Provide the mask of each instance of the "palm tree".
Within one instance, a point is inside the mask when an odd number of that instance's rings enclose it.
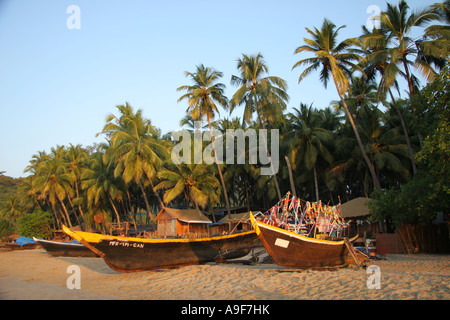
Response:
[[[423,26],[430,21],[439,20],[439,15],[431,8],[415,11],[408,16],[409,7],[406,1],[402,0],[397,6],[387,3],[387,10],[381,13],[381,24],[389,36],[385,38],[388,42],[383,50],[377,50],[370,55],[369,60],[376,60],[379,55],[389,57],[388,64],[384,69],[383,77],[381,81],[386,82],[386,88],[391,88],[398,75],[401,75],[400,66],[403,68],[408,85],[410,96],[414,95],[417,79],[410,71],[411,66],[415,68],[423,77],[429,81],[433,80],[436,73],[431,66],[426,60],[423,55],[419,54],[422,49],[429,55],[437,57],[442,57],[442,50],[436,47],[427,46],[423,47],[428,43],[421,43],[417,41],[420,39],[415,39],[410,36],[413,28]],[[373,37],[366,37],[365,41],[369,45],[379,42],[380,38],[384,42],[383,35],[374,34]],[[414,57],[414,62],[410,61],[410,57]]]
[[[158,178],[162,181],[157,185],[155,186],[156,190],[165,189],[164,198],[164,202],[167,204],[175,200],[178,196],[183,195],[186,202],[187,207],[191,201],[196,207],[206,207],[208,203],[217,203],[219,199],[217,191],[220,184],[208,165],[202,164],[188,164],[182,163],[178,165],[171,164],[164,168],[158,172]]]
[[[62,160],[62,155],[60,155],[61,148],[58,148],[53,150],[53,156],[49,159],[40,165],[35,178],[33,184],[36,189],[40,194],[41,199],[47,198],[51,205],[56,219],[57,217],[56,205],[58,202],[63,210],[63,218],[70,227],[72,227],[68,211],[64,203],[64,201],[68,194],[73,195],[73,189],[71,189],[70,176],[66,171],[65,165]]]
[[[314,53],[314,57],[301,60],[296,63],[292,69],[305,65],[309,65],[301,74],[299,78],[299,83],[312,72],[322,67],[320,78],[326,87],[331,73],[331,75],[337,90],[339,97],[343,104],[347,117],[350,122],[362,154],[371,174],[375,189],[381,189],[380,183],[376,175],[372,164],[369,159],[365,150],[360,136],[354,121],[353,116],[350,112],[343,96],[347,91],[349,87],[349,79],[351,76],[351,71],[356,69],[362,71],[360,67],[352,62],[361,60],[361,57],[352,50],[348,41],[337,43],[337,37],[339,30],[346,26],[342,26],[336,29],[335,25],[327,19],[324,19],[321,29],[314,28],[314,31],[306,28],[307,32],[312,36],[312,39],[304,38],[306,45],[300,46],[295,50],[295,54],[306,52]]]
[[[17,219],[23,216],[24,215],[24,211],[22,209],[20,205],[20,200],[19,200],[17,195],[13,195],[8,198],[4,203],[2,207],[0,207],[0,218],[4,218],[8,220],[13,221],[16,226],[17,226]]]
[[[286,81],[276,76],[268,76],[264,77],[269,71],[262,55],[259,53],[256,55],[247,55],[243,54],[241,59],[238,60],[237,67],[240,72],[240,76],[232,75],[231,83],[239,87],[233,96],[230,102],[230,114],[238,105],[244,105],[244,110],[243,121],[250,124],[252,117],[255,112],[261,129],[265,128],[263,122],[276,116],[281,114],[286,109],[286,105],[289,99],[287,92],[286,94],[287,86]],[[281,200],[281,191],[276,177],[276,173],[272,173],[279,199]],[[267,154],[270,158],[267,141],[265,141]]]
[[[87,203],[89,208],[98,208],[107,203],[110,204],[116,216],[116,220],[120,228],[120,219],[118,211],[114,203],[114,200],[122,200],[122,193],[118,185],[118,181],[114,178],[114,174],[109,166],[102,161],[102,154],[97,153],[92,156],[89,168],[85,169],[81,177],[83,190],[85,190]]]
[[[299,109],[295,108],[288,115],[290,123],[290,131],[285,134],[282,141],[287,144],[290,151],[290,156],[292,160],[292,166],[294,171],[300,162],[304,162],[307,169],[313,171],[315,189],[316,201],[319,201],[319,189],[317,171],[316,169],[319,158],[323,158],[327,163],[331,163],[333,159],[332,155],[326,146],[331,144],[333,137],[329,131],[321,127],[322,115],[317,109],[313,109],[312,105],[308,106],[302,103]]]
[[[373,79],[378,71],[382,77],[378,88],[378,95],[379,99],[383,98],[387,91],[391,99],[391,102],[396,111],[400,121],[407,146],[412,168],[414,175],[417,171],[409,135],[406,124],[391,90],[391,86],[395,86],[398,90],[398,84],[395,78],[397,74],[393,73],[387,74],[384,72],[389,65],[389,57],[387,53],[386,47],[389,42],[390,35],[388,33],[386,28],[374,28],[371,32],[365,27],[363,27],[363,35],[360,36],[360,45],[366,53],[366,57],[360,62],[365,68],[365,72],[369,79]],[[372,55],[378,52],[385,52],[380,54]]]
[[[74,187],[76,199],[78,203],[83,200],[80,197],[80,191],[81,177],[84,171],[87,167],[88,156],[86,150],[80,145],[73,146],[75,145],[70,144],[70,147],[66,151],[65,156],[67,159],[67,169],[70,176],[71,181]],[[80,204],[78,204],[78,208],[81,215],[84,220],[84,214],[82,208]]]
[[[206,117],[210,131],[211,141],[213,147],[215,159],[221,183],[229,218],[231,219],[231,212],[229,200],[217,154],[212,129],[211,122],[219,111],[217,105],[218,104],[227,109],[228,107],[228,100],[224,94],[225,85],[217,82],[223,75],[222,73],[210,68],[201,65],[196,67],[196,73],[185,72],[186,77],[190,77],[194,84],[192,85],[185,85],[178,88],[177,91],[187,91],[187,93],[181,96],[178,100],[179,102],[187,98],[189,106],[186,111],[192,116],[192,119],[197,120]]]
[[[165,207],[154,187],[153,180],[156,176],[157,170],[161,165],[164,159],[169,156],[168,150],[158,138],[158,131],[151,124],[149,120],[142,117],[142,111],[138,110],[134,114],[131,106],[127,103],[126,105],[117,106],[121,114],[119,118],[111,114],[107,119],[107,123],[101,133],[105,133],[110,139],[111,144],[104,156],[104,161],[115,164],[114,177],[122,176],[124,182],[128,184],[133,180],[139,187],[144,197],[147,211],[149,218],[151,217],[151,212],[147,197],[144,189],[143,178],[145,175],[161,206]]]

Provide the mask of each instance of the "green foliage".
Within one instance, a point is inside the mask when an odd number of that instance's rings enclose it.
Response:
[[[5,202],[9,197],[10,196],[16,193],[20,186],[23,180],[22,178],[15,179],[11,177],[3,175],[4,171],[0,171],[0,205],[1,207],[1,203]]]
[[[22,236],[29,237],[29,238],[33,237],[46,239],[51,235],[51,231],[52,217],[50,213],[41,210],[37,210],[31,214],[28,214],[18,219],[18,227],[17,232]]]
[[[389,221],[396,227],[405,224],[415,223],[424,224],[428,223],[435,218],[438,211],[448,210],[448,205],[442,202],[442,195],[433,191],[435,188],[435,179],[430,175],[424,174],[419,172],[410,180],[398,189],[390,189],[383,192],[379,191],[374,191],[371,195],[372,200],[368,204],[372,214],[371,221]],[[447,201],[450,200],[447,195]],[[443,205],[447,207],[446,210]]]
[[[437,212],[442,212],[446,213],[450,211],[450,139],[449,110],[448,106],[450,87],[448,67],[441,72],[434,82],[429,84],[413,98],[412,102],[422,114],[423,123],[422,128],[424,133],[428,134],[423,142],[421,150],[416,155],[416,160],[419,165],[419,171],[413,178],[399,188],[387,190],[383,193],[375,192],[372,195],[373,199],[368,205],[375,214],[371,217],[375,221],[382,221],[389,218],[395,226],[405,223],[425,223],[434,218]]]
[[[6,220],[2,219],[0,219],[0,239],[3,241],[9,236],[13,233],[14,233],[15,229],[14,225],[10,222]]]
[[[436,77],[434,81],[427,84],[423,89],[418,92],[411,98],[410,103],[411,108],[416,108],[420,120],[418,125],[421,133],[425,136],[433,133],[435,129],[439,126],[441,122],[448,122],[450,119],[450,110],[449,106],[450,96],[450,71],[447,65]]]

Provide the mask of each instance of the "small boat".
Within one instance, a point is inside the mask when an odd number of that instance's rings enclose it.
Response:
[[[315,268],[339,266],[344,266],[348,264],[347,259],[349,252],[345,238],[328,240],[312,238],[259,221],[251,214],[251,223],[262,243],[269,254],[277,265],[293,268]],[[347,241],[351,242],[359,236],[355,236]]]
[[[73,231],[63,225],[63,231],[76,240],[80,242],[103,259],[114,270],[120,272],[131,272],[165,268],[172,268],[181,266],[213,262],[216,257],[223,252],[228,251],[226,259],[238,258],[244,256],[250,252],[252,244],[258,239],[254,230],[228,235],[204,238],[172,239],[152,239],[114,236],[78,231]]]
[[[25,237],[18,237],[15,242],[0,242],[0,251],[26,250],[33,249],[34,249],[38,246],[37,245],[33,239]]]
[[[98,257],[98,255],[93,252],[82,244],[78,242],[61,242],[38,239],[33,237],[34,241],[39,244],[51,255],[57,257]]]

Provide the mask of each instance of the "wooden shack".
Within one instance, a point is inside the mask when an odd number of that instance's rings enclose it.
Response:
[[[370,200],[369,198],[359,197],[342,204],[340,213],[343,218],[347,221],[352,220],[351,228],[352,228],[351,232],[357,233],[362,236],[365,233],[370,233],[374,235],[379,232],[379,227],[377,223],[369,223],[368,218],[371,214],[369,210],[368,203]]]
[[[213,234],[222,233],[228,233],[232,231],[248,231],[253,229],[250,222],[250,212],[243,212],[241,213],[231,214],[231,219],[228,218],[228,215],[224,215],[226,216],[218,222],[212,224],[210,228]]]
[[[157,231],[159,237],[198,237],[208,235],[209,231],[209,226],[212,222],[198,209],[177,209],[164,207],[160,212],[155,219],[157,222]]]

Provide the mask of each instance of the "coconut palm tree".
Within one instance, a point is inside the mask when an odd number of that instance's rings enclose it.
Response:
[[[391,104],[395,109],[399,118],[407,145],[412,169],[414,174],[418,171],[415,163],[413,151],[407,127],[398,105],[397,104],[392,92],[391,85],[398,89],[398,85],[395,73],[385,74],[385,70],[389,64],[389,57],[387,53],[386,47],[390,40],[391,35],[388,33],[386,28],[374,28],[371,32],[365,27],[363,27],[363,33],[360,37],[360,44],[367,56],[361,61],[361,65],[365,68],[365,72],[369,79],[374,79],[378,72],[381,76],[381,80],[378,87],[378,98],[382,100],[388,91],[391,100]],[[380,52],[380,51],[385,53],[373,55],[374,52]],[[372,41],[376,38],[376,41]]]
[[[353,62],[358,62],[362,57],[357,54],[351,49],[349,41],[337,42],[338,31],[346,26],[337,27],[327,19],[325,18],[320,30],[316,28],[313,30],[306,28],[307,32],[312,36],[312,39],[304,38],[305,45],[300,46],[295,51],[295,55],[304,52],[312,53],[314,57],[303,59],[294,64],[293,69],[305,65],[309,66],[300,74],[299,81],[300,82],[313,71],[321,68],[320,78],[326,88],[331,75],[337,90],[339,97],[343,104],[348,119],[352,127],[360,149],[364,159],[371,173],[373,184],[376,189],[382,189],[371,162],[367,155],[359,133],[354,121],[353,115],[351,114],[345,101],[344,96],[349,87],[349,82],[352,70],[359,70],[362,72],[361,68]]]
[[[283,137],[283,142],[288,145],[287,149],[290,150],[290,157],[292,160],[292,167],[294,171],[302,161],[307,169],[313,171],[315,189],[316,201],[320,201],[319,194],[318,176],[316,168],[319,158],[323,158],[328,163],[333,162],[333,157],[327,146],[332,143],[333,136],[329,131],[321,127],[323,115],[318,110],[313,108],[312,105],[308,106],[302,103],[299,108],[294,108],[292,112],[287,115],[290,123],[290,130]]]
[[[91,208],[105,207],[105,203],[109,203],[115,214],[117,222],[120,228],[120,219],[118,211],[114,203],[114,199],[121,201],[123,196],[121,189],[120,191],[119,183],[115,177],[113,171],[108,165],[103,162],[102,155],[103,154],[97,153],[92,156],[89,167],[84,170],[81,178],[82,182],[81,187],[85,190],[87,203],[88,203],[88,208],[93,209]]]
[[[81,178],[83,171],[87,168],[88,156],[86,150],[80,145],[76,145],[70,144],[70,147],[66,151],[65,156],[67,164],[67,169],[72,183],[74,188],[76,199],[77,204],[78,202],[78,209],[80,213],[82,218],[84,219],[84,214],[80,202],[82,200],[80,196],[80,190]]]
[[[255,112],[259,123],[260,129],[264,129],[264,124],[268,119],[273,119],[282,113],[286,109],[286,105],[289,99],[287,92],[287,85],[286,81],[279,77],[273,76],[265,76],[269,71],[262,55],[259,53],[256,55],[244,55],[238,60],[237,67],[240,72],[240,76],[232,75],[231,84],[239,87],[230,101],[230,114],[238,105],[244,105],[244,110],[243,121],[250,124],[253,115]],[[273,178],[279,199],[281,199],[281,191],[274,171]],[[270,159],[270,154],[267,144],[266,140],[267,153]]]
[[[72,226],[68,211],[64,203],[64,201],[68,194],[73,195],[73,189],[71,188],[70,175],[67,173],[60,151],[64,149],[58,148],[53,150],[53,155],[39,166],[35,179],[33,180],[33,184],[39,194],[41,199],[48,199],[51,205],[56,218],[57,218],[56,204],[58,203],[63,210],[63,218],[70,227]]]
[[[200,207],[205,208],[210,203],[214,204],[219,202],[219,197],[217,191],[220,185],[219,182],[212,171],[210,166],[203,164],[189,164],[183,163],[176,165],[171,163],[158,172],[158,178],[162,181],[154,187],[157,190],[166,190],[164,193],[164,202],[167,204],[171,202],[181,195],[184,197],[187,207],[191,202],[196,208]]]
[[[12,195],[4,202],[2,207],[0,207],[0,218],[3,218],[7,220],[12,221],[17,227],[17,219],[21,217],[25,214],[20,205],[20,200],[17,195]]]
[[[107,119],[107,123],[103,129],[102,133],[106,134],[110,139],[110,146],[104,154],[104,161],[115,164],[114,177],[122,176],[124,182],[128,184],[133,180],[139,187],[144,197],[147,211],[149,218],[151,217],[151,212],[147,197],[144,188],[144,177],[146,177],[162,208],[164,204],[154,188],[153,180],[156,176],[157,170],[169,155],[167,148],[158,138],[159,133],[151,124],[150,120],[143,118],[141,109],[134,113],[132,107],[127,103],[126,105],[117,106],[121,115],[119,118],[111,114]]]
[[[186,91],[187,93],[181,96],[178,100],[178,102],[188,99],[188,106],[187,111],[192,117],[195,120],[206,118],[210,132],[211,141],[213,148],[215,160],[217,166],[229,218],[231,218],[231,212],[229,200],[217,154],[213,132],[211,123],[215,116],[219,112],[217,104],[227,109],[228,107],[228,100],[224,94],[225,85],[221,83],[217,82],[223,75],[222,73],[206,66],[202,65],[196,67],[196,73],[185,72],[186,77],[189,77],[192,81],[194,85],[185,85],[178,88],[177,91]]]
[[[378,56],[385,60],[387,55],[388,64],[384,69],[383,75],[381,81],[386,83],[384,86],[388,88],[392,87],[403,69],[405,77],[407,81],[410,95],[412,96],[417,86],[417,79],[411,72],[410,68],[412,67],[418,71],[427,81],[431,81],[434,77],[436,73],[432,67],[420,53],[420,51],[424,51],[428,55],[439,57],[443,56],[442,48],[425,46],[430,43],[420,43],[420,38],[415,39],[411,37],[411,33],[414,27],[420,27],[432,21],[439,20],[439,15],[431,8],[414,11],[409,15],[409,7],[406,1],[402,0],[396,6],[388,3],[386,11],[383,11],[380,18],[383,31],[387,33],[387,37],[383,34],[374,33],[372,36],[368,35],[364,39],[366,46],[375,45],[379,47],[379,43],[388,40],[385,45],[372,53],[368,58],[370,60],[380,60]]]

